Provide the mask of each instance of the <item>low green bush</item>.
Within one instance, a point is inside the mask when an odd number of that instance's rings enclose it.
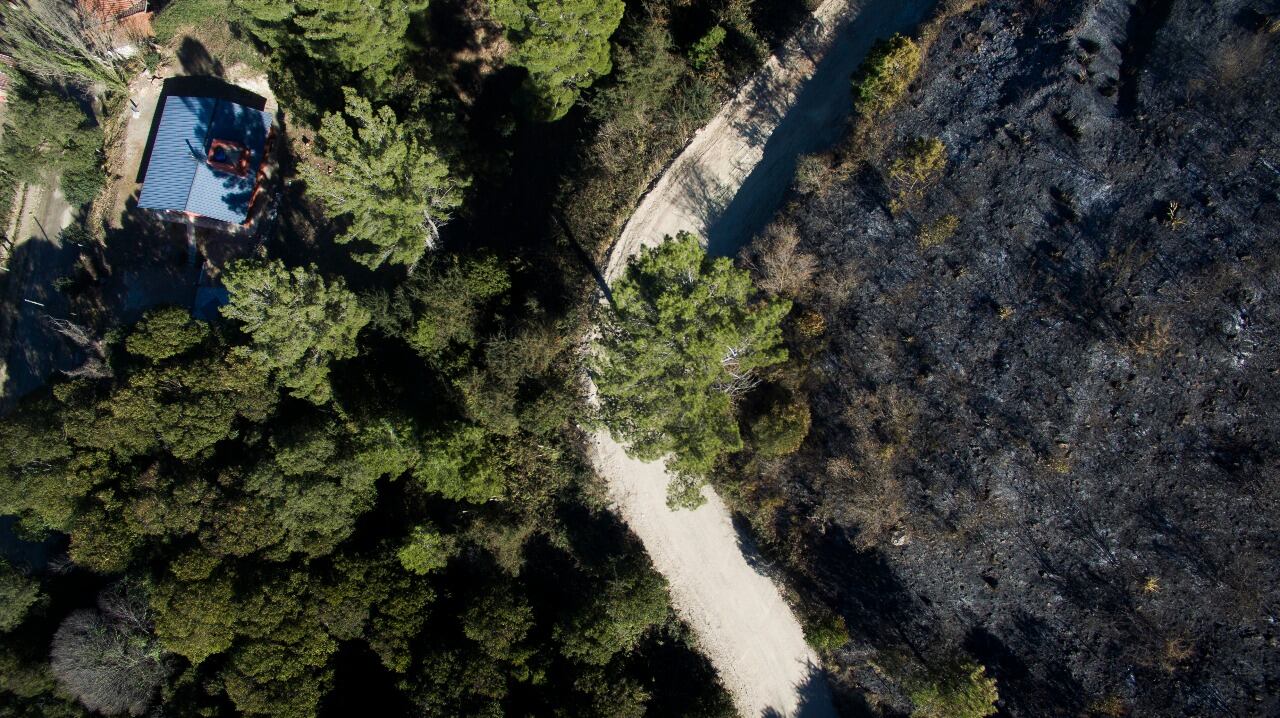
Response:
[[[928,249],[943,244],[953,236],[959,225],[959,218],[952,214],[947,214],[930,223],[922,228],[918,238],[918,242],[921,249]]]
[[[779,457],[791,454],[798,450],[807,436],[811,420],[809,406],[801,399],[798,401],[775,404],[764,414],[755,419],[751,425],[751,434],[756,450],[761,454],[768,457]]]
[[[702,71],[710,64],[715,57],[718,49],[725,40],[727,33],[723,26],[718,25],[713,27],[699,40],[693,45],[689,52],[689,58],[690,64],[695,70]]]
[[[826,654],[836,651],[845,645],[850,639],[846,623],[842,617],[834,613],[826,612],[820,616],[806,616],[803,626],[804,635],[806,640],[814,650],[821,654]]]
[[[918,44],[908,36],[896,34],[886,40],[880,40],[874,45],[855,75],[853,81],[855,108],[863,114],[877,114],[892,107],[905,95],[910,84],[918,73],[922,59],[922,51]]]
[[[937,672],[910,689],[910,697],[915,707],[911,718],[985,718],[997,712],[995,704],[999,697],[995,678],[987,676],[984,667],[970,662],[959,662]]]
[[[889,176],[894,193],[891,207],[895,212],[921,198],[930,185],[940,176],[947,164],[946,147],[939,138],[920,138],[909,143],[890,165]]]

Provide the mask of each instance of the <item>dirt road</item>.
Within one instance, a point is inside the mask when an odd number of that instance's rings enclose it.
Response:
[[[800,155],[821,149],[838,139],[850,106],[849,77],[876,38],[912,28],[932,5],[932,0],[827,0],[816,10],[810,23],[737,94],[691,143],[640,204],[611,253],[604,275],[609,283],[619,278],[630,256],[683,229],[709,238],[712,252],[731,255],[761,227],[778,207]],[[820,661],[804,640],[801,627],[774,583],[755,567],[761,560],[742,544],[723,501],[706,489],[707,503],[696,511],[671,511],[665,504],[668,475],[663,464],[632,460],[606,431],[593,435],[594,463],[607,482],[612,501],[670,584],[673,603],[698,636],[700,646],[716,668],[743,716],[835,716],[826,682],[817,667]]]
[[[826,0],[792,41],[763,67],[695,138],[640,203],[610,255],[604,277],[611,282],[620,275],[628,259],[643,247],[660,243],[665,236],[688,230],[708,239],[709,249],[715,254],[732,255],[764,226],[777,208],[793,177],[798,157],[828,148],[842,135],[851,105],[850,77],[876,39],[912,29],[933,5],[935,0]]]

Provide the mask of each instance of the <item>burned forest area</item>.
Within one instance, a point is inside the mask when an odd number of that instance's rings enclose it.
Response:
[[[1280,706],[1280,0],[7,0],[0,4],[0,366],[0,718],[462,716],[645,718],[1278,718]]]
[[[1280,247],[1280,38],[1277,2],[1172,0],[988,1],[961,2],[922,31],[920,70],[898,104],[873,119],[864,117],[837,150],[807,161],[767,245],[748,250],[749,263],[769,267],[771,246],[804,272],[790,329],[792,355],[807,362],[800,384],[810,403],[814,425],[802,450],[785,459],[740,460],[721,480],[778,511],[765,520],[764,545],[787,565],[794,585],[842,617],[853,640],[833,652],[830,668],[843,710],[853,715],[908,713],[901,676],[969,656],[999,683],[1000,716],[1274,716],[1279,711],[1277,405],[1280,395]]]

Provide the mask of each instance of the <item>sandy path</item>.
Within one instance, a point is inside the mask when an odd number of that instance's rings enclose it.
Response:
[[[729,255],[772,215],[792,177],[797,156],[824,148],[840,136],[849,105],[849,76],[875,39],[918,23],[931,0],[825,0],[805,28],[746,85],[696,137],[641,202],[612,251],[604,274],[608,282],[616,281],[635,252],[683,229],[711,238],[711,251]],[[707,503],[696,511],[670,511],[665,504],[668,475],[663,464],[634,461],[606,431],[593,434],[593,461],[608,485],[611,500],[670,584],[673,604],[697,634],[700,647],[713,663],[743,716],[835,716],[817,656],[805,642],[800,625],[773,582],[751,566],[759,558],[741,545],[723,500],[706,488]]]
[[[597,470],[608,479],[609,494],[629,527],[639,536],[657,569],[669,582],[673,606],[697,633],[700,650],[709,656],[742,716],[834,716],[825,680],[818,671],[819,659],[805,642],[800,625],[770,579],[752,568],[743,552],[726,507],[716,493],[706,490],[707,502],[697,510],[670,511],[665,504],[668,478],[664,465],[633,460],[606,431],[593,434],[593,459]]]

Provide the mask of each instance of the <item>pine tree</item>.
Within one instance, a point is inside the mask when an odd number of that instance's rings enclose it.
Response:
[[[47,82],[63,82],[85,88],[99,84],[121,92],[126,88],[126,77],[120,66],[121,57],[113,53],[113,44],[104,24],[89,10],[89,4],[72,0],[10,0],[0,18],[0,52],[11,56],[23,72]]]
[[[633,259],[624,278],[613,288],[614,308],[606,320],[593,368],[606,421],[615,434],[630,443],[629,452],[646,461],[669,455],[668,468],[687,477],[706,476],[721,455],[742,448],[734,405],[735,398],[755,384],[757,370],[785,361],[780,324],[791,305],[785,300],[756,300],[749,273],[734,267],[728,258],[710,258],[694,235],[683,233]],[[685,483],[680,503],[696,502],[696,484]]]
[[[358,80],[366,91],[379,95],[390,86],[403,68],[407,32],[412,14],[424,10],[428,3],[422,0],[235,0],[236,7],[243,12],[248,29],[255,38],[274,51],[295,51],[320,64],[340,71],[340,82]]]
[[[238,347],[237,351],[264,368],[275,372],[283,385],[291,389],[293,396],[321,404],[330,400],[329,367],[332,361],[353,358],[357,353],[356,338],[371,316],[341,279],[327,282],[311,268],[286,269],[279,261],[261,263],[244,260],[233,264],[223,277],[232,301],[221,310],[224,316],[244,322],[244,330],[253,340],[249,347]]]
[[[624,9],[623,0],[491,0],[492,15],[504,26],[516,49],[508,61],[529,71],[526,87],[532,99],[534,116],[545,121],[561,119],[569,111],[582,91],[612,70],[609,39],[620,24]]]
[[[440,226],[448,219],[449,212],[461,204],[463,183],[450,176],[448,164],[427,144],[429,137],[425,128],[400,124],[390,107],[375,108],[351,89],[346,87],[346,112],[325,114],[320,130],[321,161],[302,167],[310,192],[321,199],[333,216],[350,216],[351,226],[337,240],[342,243],[355,242],[371,248],[356,255],[356,260],[373,269],[386,263],[414,265],[437,238]]]

